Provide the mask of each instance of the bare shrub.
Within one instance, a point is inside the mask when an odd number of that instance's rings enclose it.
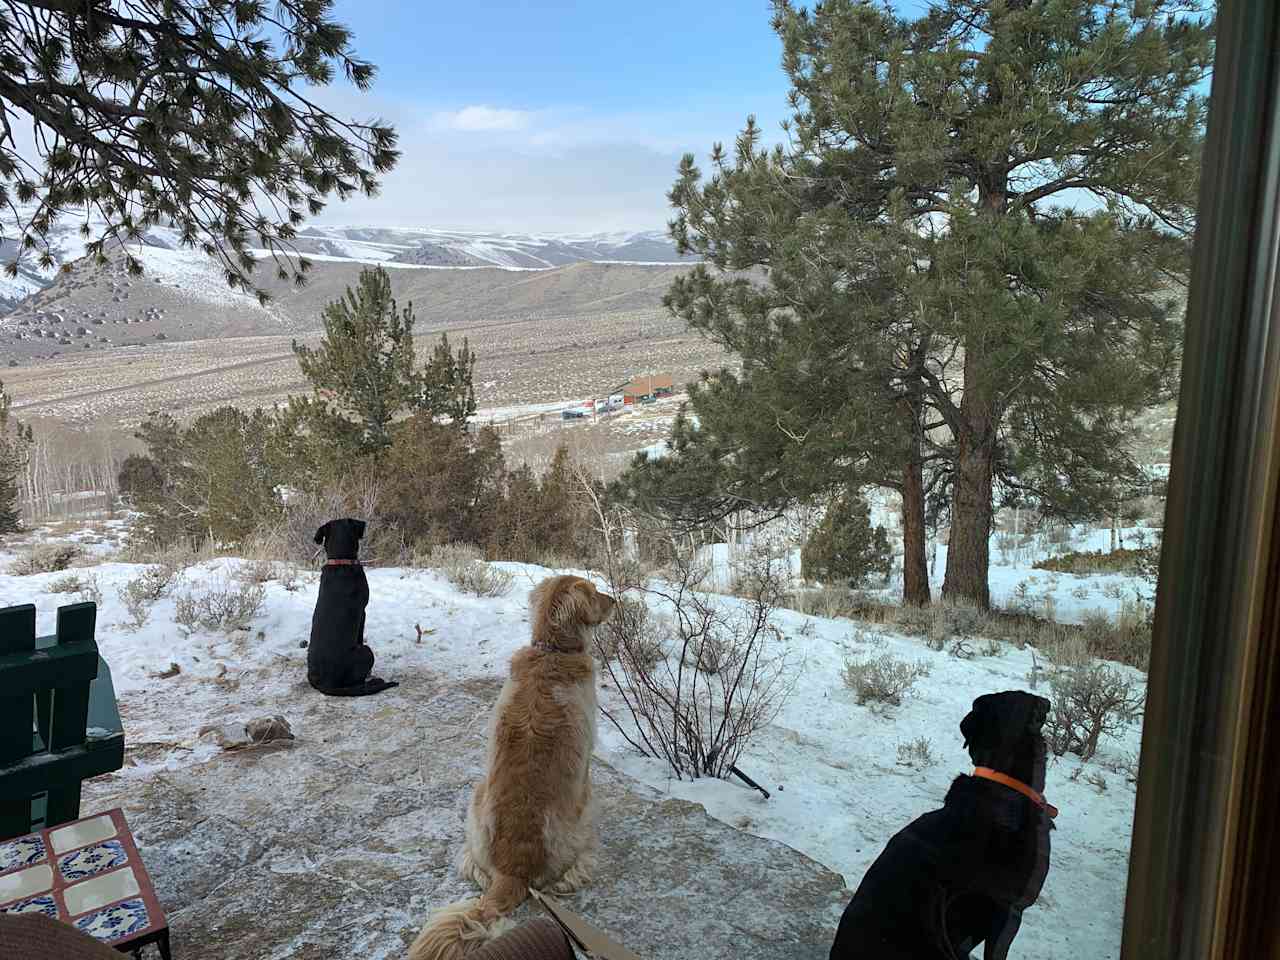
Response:
[[[513,577],[507,572],[484,563],[479,549],[467,544],[449,544],[433,547],[428,560],[429,567],[436,569],[458,589],[479,597],[499,597],[509,592]]]
[[[1137,784],[1140,765],[1140,755],[1136,753],[1127,753],[1118,757],[1112,758],[1102,764],[1114,773],[1125,778],[1129,784]]]
[[[83,580],[81,576],[77,574],[69,574],[51,581],[46,588],[47,592],[52,593],[78,593],[82,588],[83,584]]]
[[[10,573],[17,576],[22,576],[67,570],[72,564],[83,556],[83,550],[79,545],[72,543],[45,542],[29,547],[10,565]]]
[[[339,485],[331,485],[318,492],[304,491],[291,491],[284,501],[283,517],[258,528],[253,538],[255,552],[264,559],[289,561],[302,566],[314,566],[323,556],[323,548],[314,542],[315,533],[324,523],[338,518],[351,517],[364,520],[369,524],[368,536],[362,551],[367,560],[382,562],[379,548],[381,539],[389,535],[377,511],[380,489],[376,481],[362,473]]]
[[[597,659],[603,664],[611,660],[625,660],[633,669],[650,670],[665,657],[664,637],[670,634],[670,624],[664,619],[651,616],[647,604],[636,598],[623,596],[619,598],[613,614],[595,633],[593,643]]]
[[[873,657],[847,659],[843,671],[844,684],[854,692],[857,704],[878,703],[900,705],[904,697],[909,696],[918,680],[929,675],[930,669],[927,662],[906,663],[886,653]]]
[[[54,580],[47,588],[50,593],[68,593],[76,595],[76,602],[91,602],[101,606],[103,596],[100,580],[96,574],[71,574]]]
[[[647,537],[662,536],[662,524],[606,507],[590,478],[578,476],[592,509],[602,547],[602,559],[611,592],[621,599],[628,590],[659,602],[670,619],[662,620],[638,612],[646,605],[636,597],[624,598],[604,629],[620,653],[615,659],[605,658],[605,666],[631,722],[603,703],[601,712],[639,753],[664,760],[677,778],[728,777],[753,736],[772,722],[795,686],[795,675],[780,644],[771,648],[769,638],[780,636],[770,620],[784,597],[785,573],[764,551],[748,553],[739,585],[747,595],[733,600],[707,591],[708,568],[693,561],[693,550],[681,538],[666,530],[669,566],[660,576],[648,581],[626,558],[624,544],[641,524]],[[660,623],[667,636],[663,655],[654,661],[631,652],[653,636],[648,623]]]
[[[160,563],[145,567],[140,573],[117,590],[117,594],[129,615],[123,625],[130,630],[140,629],[147,621],[152,605],[168,593],[180,572],[181,568],[169,563]]]
[[[301,587],[301,577],[299,568],[296,564],[286,561],[281,564],[279,576],[280,585],[288,592],[295,592]]]
[[[175,621],[190,632],[199,629],[211,631],[218,630],[228,633],[247,630],[262,606],[265,598],[265,590],[261,584],[228,581],[198,593],[188,592],[178,597],[175,604]]]
[[[240,564],[236,572],[236,579],[248,584],[264,584],[276,579],[276,564],[269,560],[259,559]]]
[[[928,768],[936,763],[936,758],[932,751],[932,744],[930,740],[922,736],[911,741],[899,744],[897,748],[898,764],[904,766],[920,769]]]
[[[1102,734],[1116,735],[1141,716],[1144,704],[1143,695],[1133,680],[1114,667],[1099,663],[1058,668],[1050,677],[1052,709],[1045,728],[1045,736],[1050,750],[1056,757],[1071,753],[1086,761],[1094,757]]]

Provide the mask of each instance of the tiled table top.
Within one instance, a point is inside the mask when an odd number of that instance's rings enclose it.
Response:
[[[114,810],[0,843],[0,913],[40,912],[68,923],[104,942],[117,946],[164,929],[167,925],[121,810]]]

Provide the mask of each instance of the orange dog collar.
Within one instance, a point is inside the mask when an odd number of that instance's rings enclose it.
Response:
[[[973,776],[999,783],[1024,795],[1048,814],[1051,819],[1056,817],[1059,809],[1048,803],[1042,795],[1023,782],[987,767],[976,767]]]

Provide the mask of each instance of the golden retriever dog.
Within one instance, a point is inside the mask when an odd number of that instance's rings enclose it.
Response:
[[[591,629],[609,618],[616,600],[596,589],[590,581],[574,576],[555,576],[542,581],[530,595],[532,642],[512,657],[509,676],[502,688],[488,726],[487,774],[476,786],[468,812],[459,872],[481,886],[483,896],[442,908],[431,917],[410,948],[409,960],[455,960],[501,933],[511,922],[501,920],[527,898],[529,887],[563,894],[578,889],[592,878],[594,839],[589,766],[596,733],[595,663],[589,648]]]

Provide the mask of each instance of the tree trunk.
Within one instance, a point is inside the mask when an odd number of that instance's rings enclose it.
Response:
[[[988,580],[989,544],[992,520],[992,485],[994,446],[990,439],[978,442],[967,433],[958,440],[951,513],[952,518],[943,589],[944,598],[967,600],[982,609],[988,609],[990,605]]]
[[[922,466],[918,458],[913,458],[904,471],[902,495],[903,563],[903,604],[908,605],[928,605],[931,600],[929,580],[925,549],[924,496]]]
[[[951,511],[951,529],[943,589],[943,597],[968,601],[985,610],[990,608],[988,576],[990,537],[993,519],[992,488],[998,424],[1002,411],[998,410],[992,390],[993,373],[985,367],[983,337],[970,337],[964,342],[963,393],[959,413]],[[988,175],[978,180],[979,206],[995,222],[1006,213],[1008,196],[1007,175],[1003,163],[992,165]],[[999,104],[1001,96],[998,85],[992,87],[991,102]]]
[[[992,483],[997,433],[993,405],[988,398],[988,389],[978,356],[971,350],[966,352],[964,363],[964,391],[959,410],[961,424],[957,433],[951,509],[951,527],[943,589],[943,597],[970,602],[985,610],[990,608],[988,578],[990,537],[993,517],[992,500]]]

